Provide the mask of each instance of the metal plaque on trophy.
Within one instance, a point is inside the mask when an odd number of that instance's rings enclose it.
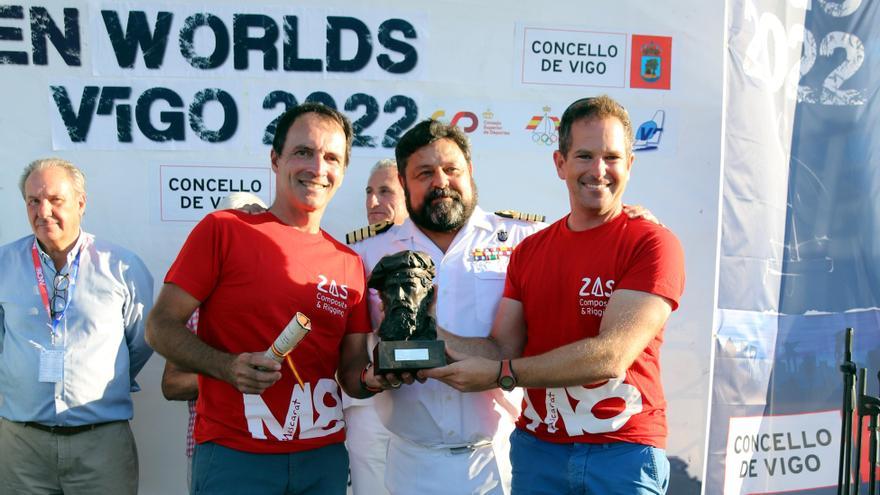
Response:
[[[434,296],[433,280],[436,274],[436,267],[428,254],[417,251],[403,251],[384,257],[375,265],[367,285],[379,291],[384,307],[384,317],[378,331],[380,341],[374,350],[374,365],[377,373],[397,373],[446,366],[445,343],[437,340],[436,321],[429,308]]]

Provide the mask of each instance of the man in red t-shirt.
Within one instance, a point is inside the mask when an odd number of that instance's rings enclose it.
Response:
[[[570,492],[635,494],[666,493],[670,468],[665,455],[666,435],[665,402],[660,378],[659,355],[664,325],[671,311],[676,310],[684,285],[684,256],[677,238],[666,228],[641,219],[631,219],[622,213],[622,197],[633,164],[631,123],[624,108],[607,96],[577,100],[561,116],[559,150],[553,154],[558,176],[567,184],[571,213],[544,230],[525,239],[514,251],[508,268],[504,295],[489,339],[454,338],[446,343],[455,362],[447,367],[421,371],[419,376],[439,379],[463,391],[525,387],[524,409],[511,438],[512,493],[566,493]]]
[[[371,329],[367,309],[364,268],[359,256],[319,228],[323,212],[341,183],[350,156],[352,126],[340,112],[319,104],[308,103],[289,109],[279,120],[270,156],[277,187],[275,200],[268,210],[256,215],[230,210],[211,213],[195,226],[165,278],[164,286],[147,321],[147,342],[177,366],[199,373],[197,414],[191,491],[203,493],[345,493],[349,458],[344,447],[344,424],[338,380],[346,392],[355,397],[369,396],[368,388],[378,389],[386,385],[372,374],[362,372],[367,366],[366,339]],[[311,319],[311,330],[282,365],[263,354],[298,311]],[[185,323],[196,308],[200,308],[198,338],[186,329]]]

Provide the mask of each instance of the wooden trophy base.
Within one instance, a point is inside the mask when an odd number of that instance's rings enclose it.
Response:
[[[407,341],[380,341],[374,350],[374,365],[377,374],[393,373],[414,372],[419,370],[440,367],[446,365],[445,343],[440,340],[411,340]]]

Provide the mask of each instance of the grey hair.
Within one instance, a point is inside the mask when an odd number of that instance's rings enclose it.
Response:
[[[24,199],[26,199],[25,184],[29,176],[34,172],[56,167],[66,171],[71,181],[74,191],[83,197],[86,197],[86,181],[83,172],[69,161],[55,157],[39,159],[33,161],[26,166],[19,180],[19,188]]]
[[[387,158],[379,160],[371,169],[370,172],[369,177],[371,177],[377,172],[386,168],[397,168],[397,164],[396,160]]]
[[[247,192],[233,192],[225,197],[218,203],[217,210],[232,209],[236,209],[244,207],[251,204],[257,204],[263,208],[267,208],[266,204],[261,198],[254,194]]]

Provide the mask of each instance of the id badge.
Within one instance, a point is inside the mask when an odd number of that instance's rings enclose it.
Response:
[[[55,349],[50,350],[42,349],[40,351],[39,376],[39,382],[57,383],[62,381],[63,373],[64,351]]]

